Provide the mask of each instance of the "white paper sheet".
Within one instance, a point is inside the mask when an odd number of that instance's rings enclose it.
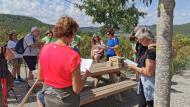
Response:
[[[89,70],[92,64],[93,60],[91,59],[85,59],[81,58],[81,64],[80,68],[81,72],[85,72],[87,70],[85,69]]]
[[[138,64],[136,62],[132,61],[127,58],[128,59],[124,60],[125,63],[130,64],[134,64],[136,67]]]

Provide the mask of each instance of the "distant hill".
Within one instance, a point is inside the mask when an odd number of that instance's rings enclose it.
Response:
[[[180,33],[188,35],[190,35],[190,23],[186,23],[188,24],[174,25],[173,27],[174,35],[176,33]],[[150,26],[146,26],[149,27],[155,34],[156,30],[156,25],[152,25]]]
[[[174,31],[173,29],[175,35],[175,33],[180,33],[188,35],[190,35],[190,23],[186,23],[188,24],[174,25]],[[81,28],[81,31],[93,33],[94,32],[100,32],[101,28],[99,27],[85,27]],[[154,32],[152,33],[156,33],[156,25],[151,25],[149,26],[145,26],[148,27]]]
[[[19,33],[23,34],[23,35],[29,32],[32,26],[38,26],[43,30],[51,29],[52,27],[53,26],[42,22],[41,21],[31,17],[15,15],[1,14],[0,15],[0,37],[5,34],[12,30],[16,30]],[[174,30],[175,34],[177,32],[185,34],[190,34],[190,23],[186,23],[188,24],[176,25],[174,25]],[[82,32],[92,33],[96,32],[100,32],[101,28],[102,27],[81,27],[80,30]],[[147,26],[150,27],[155,33],[156,29],[156,25],[151,25],[153,26]]]
[[[12,30],[16,30],[19,33],[25,33],[29,32],[32,26],[37,26],[43,29],[48,29],[52,27],[52,25],[46,24],[34,18],[25,16],[13,15],[4,14],[0,14],[0,34],[7,33]]]

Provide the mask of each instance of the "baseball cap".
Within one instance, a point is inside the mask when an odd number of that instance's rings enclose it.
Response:
[[[13,34],[17,35],[19,34],[15,31],[17,30],[12,30],[14,31],[11,31],[7,34],[9,35],[13,35]]]

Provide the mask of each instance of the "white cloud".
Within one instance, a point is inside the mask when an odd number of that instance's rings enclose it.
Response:
[[[0,0],[0,13],[3,14],[8,14],[21,15],[33,17],[38,19],[42,21],[43,22],[51,24],[55,24],[59,17],[65,15],[71,16],[77,20],[80,26],[101,26],[97,24],[92,24],[92,18],[86,15],[73,5],[62,0]],[[76,3],[80,3],[80,0],[70,0],[71,2]]]

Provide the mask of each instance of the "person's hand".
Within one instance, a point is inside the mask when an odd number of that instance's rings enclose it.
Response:
[[[83,75],[83,76],[88,77],[92,74],[91,73],[90,71],[86,69],[86,70]]]
[[[135,66],[133,64],[127,64],[127,68],[131,69]]]

